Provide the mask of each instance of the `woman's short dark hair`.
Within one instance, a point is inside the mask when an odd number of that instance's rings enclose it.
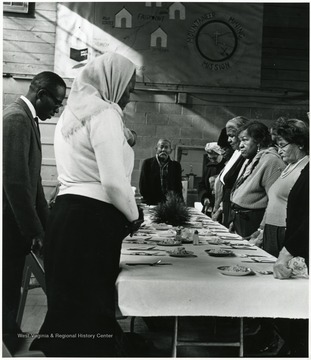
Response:
[[[266,148],[270,146],[272,142],[271,136],[268,128],[265,124],[259,121],[255,120],[253,120],[244,125],[240,130],[239,128],[239,133],[240,133],[245,130],[246,130],[249,136],[254,139],[255,142],[260,145],[260,147]]]
[[[288,119],[281,117],[274,123],[273,127],[277,135],[281,137],[289,143],[295,144],[301,146],[308,155],[309,151],[309,127],[304,121],[297,119]]]

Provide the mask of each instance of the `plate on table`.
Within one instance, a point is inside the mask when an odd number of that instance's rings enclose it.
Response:
[[[221,245],[225,244],[225,241],[221,239],[217,238],[216,239],[208,240],[208,243],[212,245]]]
[[[157,230],[167,230],[173,227],[171,226],[173,225],[169,225],[164,223],[154,223],[156,224],[152,224],[153,228]]]
[[[168,251],[169,255],[173,257],[197,257],[192,251],[188,251],[183,247],[179,247],[178,249],[170,251]]]
[[[221,266],[217,268],[223,275],[234,276],[242,276],[254,274],[253,270],[250,268],[243,266],[238,265],[234,265],[232,266]]]
[[[235,255],[232,250],[218,249],[210,249],[208,250],[204,250],[211,256],[220,257],[231,256],[235,256]]]
[[[179,246],[181,245],[181,241],[177,241],[174,239],[169,239],[171,238],[167,239],[161,241],[157,243],[157,245],[162,246]]]

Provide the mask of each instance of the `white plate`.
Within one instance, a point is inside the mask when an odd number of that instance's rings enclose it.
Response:
[[[219,239],[211,239],[213,240],[208,240],[208,243],[212,245],[223,245],[225,242],[223,240]]]
[[[243,276],[247,275],[254,274],[253,270],[250,268],[242,266],[238,266],[237,265],[233,266],[221,266],[217,268],[222,274],[230,276]]]
[[[175,251],[168,251],[169,255],[173,257],[196,257],[196,255],[194,255],[193,251],[185,251],[185,249],[183,253],[179,253]]]

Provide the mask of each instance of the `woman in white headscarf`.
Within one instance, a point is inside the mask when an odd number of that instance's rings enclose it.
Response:
[[[135,67],[132,62],[118,54],[107,53],[96,58],[85,66],[74,81],[67,105],[56,127],[55,136],[55,154],[60,188],[51,215],[45,242],[45,263],[48,309],[40,334],[49,334],[48,338],[43,337],[32,344],[32,348],[43,350],[46,356],[61,357],[120,356],[116,344],[119,332],[115,316],[115,283],[119,270],[120,249],[123,238],[129,233],[137,230],[143,217],[136,204],[130,182],[134,161],[134,153],[127,141],[127,133],[122,120],[124,108],[128,102],[135,85]]]

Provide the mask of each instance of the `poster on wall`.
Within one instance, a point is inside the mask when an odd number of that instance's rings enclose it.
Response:
[[[149,84],[160,84],[210,86],[259,87],[261,71],[261,55],[263,4],[257,3],[209,3],[127,2],[95,2],[91,3],[72,2],[68,3],[58,3],[55,58],[55,71],[64,77],[73,78],[88,61],[102,53],[109,51],[117,52],[127,57],[135,63],[137,70],[137,81]]]

